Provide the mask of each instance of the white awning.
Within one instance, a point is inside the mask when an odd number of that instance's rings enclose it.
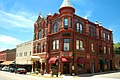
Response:
[[[31,60],[39,61],[40,59],[40,57],[38,56],[31,56]]]

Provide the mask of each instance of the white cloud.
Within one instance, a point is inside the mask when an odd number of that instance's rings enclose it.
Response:
[[[8,29],[11,28],[22,28],[33,29],[34,25],[33,27],[35,20],[33,20],[37,17],[31,16],[28,17],[29,14],[24,12],[20,12],[16,14],[10,13],[4,11],[0,11],[0,26]],[[27,16],[27,14],[28,14],[28,15]]]
[[[22,41],[10,36],[0,34],[0,43],[3,44],[7,44],[10,45],[8,44],[12,45],[16,45],[22,43]]]
[[[86,15],[83,17],[87,19],[92,16],[92,11],[88,11]]]

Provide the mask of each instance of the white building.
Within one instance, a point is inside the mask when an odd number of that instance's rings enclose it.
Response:
[[[32,65],[31,57],[33,50],[33,41],[27,41],[29,42],[22,43],[16,46],[16,61],[17,67],[21,67],[25,68],[29,71],[31,71]]]

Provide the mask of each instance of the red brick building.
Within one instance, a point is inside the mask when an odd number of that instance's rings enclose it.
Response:
[[[113,57],[114,59],[113,48],[113,36],[112,31],[109,30],[105,28],[100,24],[97,23],[99,22],[94,23],[75,14],[75,8],[70,4],[69,0],[64,0],[59,10],[60,13],[55,13],[53,16],[49,14],[48,16],[47,14],[47,18],[43,18],[42,15],[39,15],[38,20],[35,22],[34,27],[34,44],[33,42],[34,48],[33,53],[34,59],[33,63],[34,61],[33,67],[35,71],[35,67],[40,69],[40,71],[45,71],[50,72],[50,69],[54,70],[53,71],[57,70],[57,72],[60,72],[64,74],[69,74],[74,73],[76,74],[92,72],[92,73],[101,71],[110,70],[114,69],[114,64]]]
[[[5,51],[0,51],[0,63],[4,62],[6,59],[6,51],[4,50]]]
[[[8,48],[7,50],[1,51],[0,52],[0,61],[1,65],[8,65],[14,62],[16,57],[16,49],[11,49],[9,50]]]

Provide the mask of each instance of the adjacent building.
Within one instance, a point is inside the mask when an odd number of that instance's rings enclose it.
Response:
[[[6,66],[4,65],[9,66],[10,64],[14,64],[16,56],[16,48],[12,49],[8,49],[0,52],[0,61],[2,66]]]
[[[20,67],[28,69],[27,70],[27,71],[31,71],[32,69],[32,64],[31,57],[33,50],[33,41],[27,41],[29,42],[22,43],[16,46],[16,63],[17,67]]]
[[[112,31],[105,28],[99,23],[97,21],[94,23],[90,21],[75,14],[75,9],[71,4],[69,0],[64,0],[62,4],[59,9],[59,13],[54,13],[54,15],[48,14],[46,19],[41,14],[39,15],[37,20],[34,25],[34,31],[33,50],[33,55],[32,53],[33,61],[33,71],[37,70],[39,71],[43,71],[49,73],[51,70],[54,71],[60,72],[64,74],[71,74],[73,73],[78,74],[87,73],[91,73],[114,69],[114,65],[113,42],[113,36]]]
[[[120,69],[120,55],[119,54],[115,54],[115,67],[116,69]]]
[[[2,51],[0,51],[0,64],[5,61],[6,61],[6,50]]]

